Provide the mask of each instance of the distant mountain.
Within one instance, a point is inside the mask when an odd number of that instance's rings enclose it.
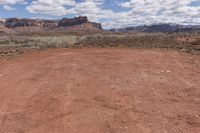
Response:
[[[186,25],[170,24],[152,24],[154,25],[150,25],[138,26],[128,27],[116,29],[111,29],[108,31],[117,32],[127,32],[132,31],[147,32],[200,32],[200,25]]]

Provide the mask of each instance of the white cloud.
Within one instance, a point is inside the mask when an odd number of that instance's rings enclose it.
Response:
[[[13,5],[20,4],[27,4],[26,0],[0,0],[0,5],[4,5],[2,6],[4,10],[11,11],[15,10],[16,9],[12,7]]]
[[[129,20],[129,22],[133,24],[138,24],[135,22],[139,21],[138,22],[143,24],[162,23],[175,23],[184,24],[190,22],[190,24],[195,24],[200,23],[199,19],[200,17],[199,10],[200,12],[200,7],[196,6],[197,7],[191,7],[190,5],[194,0],[131,0],[127,2],[122,2],[118,4],[120,6],[126,9],[129,9],[128,17],[125,18],[128,20]],[[135,19],[130,19],[133,18]]]
[[[73,0],[52,0],[46,1],[40,0],[36,0],[29,5],[26,9],[32,13],[40,13],[60,16],[69,14],[80,15],[88,16],[89,20],[93,21],[102,22],[103,26],[107,28],[110,27],[120,27],[132,25],[148,24],[164,22],[162,23],[178,23],[182,24],[186,23],[191,22],[191,24],[195,24],[199,22],[200,14],[200,7],[192,7],[188,5],[195,0],[131,0],[124,2],[119,1],[112,4],[118,3],[119,4],[114,6],[120,6],[127,11],[115,12],[110,9],[105,9],[104,4],[107,0],[83,0],[80,2],[76,2]]]
[[[109,1],[105,0],[82,0],[78,2],[74,0],[33,0],[30,5],[26,6],[26,10],[31,13],[47,14],[55,16],[74,15],[79,16],[77,15],[87,16],[91,21],[100,22],[103,24],[104,28],[108,28],[121,27],[135,25],[147,24],[158,23],[175,23],[184,24],[188,23],[192,24],[196,24],[200,23],[200,6],[191,7],[190,4],[195,1],[200,1],[200,0],[127,0],[116,0],[112,2],[112,7],[121,8],[124,10],[115,11],[111,9],[105,8],[105,3]],[[12,10],[11,4],[12,5],[26,2],[26,0],[0,0],[0,4],[4,6],[2,7],[7,10]]]
[[[65,8],[67,7],[64,6],[73,6],[75,5],[75,1],[71,0],[46,0],[48,1],[40,0],[35,0],[37,1],[33,1],[30,5],[26,7],[27,11],[29,11],[31,13],[38,13],[51,15],[60,16],[68,14],[71,14],[75,12],[69,8],[69,10]]]
[[[104,0],[86,0],[84,1],[79,3],[75,3],[77,4],[73,7],[76,12],[76,14],[87,16],[91,21],[97,21],[102,18],[104,18],[103,13],[102,6],[104,2]]]
[[[15,10],[15,9],[8,5],[3,5],[3,9],[9,11]]]
[[[3,5],[14,5],[20,3],[24,3],[26,1],[24,0],[0,0],[0,4]]]

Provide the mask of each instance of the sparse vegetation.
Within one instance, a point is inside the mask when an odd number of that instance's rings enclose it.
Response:
[[[143,48],[156,48],[173,49],[186,52],[199,53],[200,51],[200,35],[198,34],[179,34],[149,33],[107,33],[104,32],[92,35],[74,35],[52,36],[54,37],[48,36],[1,36],[0,39],[0,46],[5,48],[6,47],[13,47],[18,50],[27,49],[35,49],[56,48],[79,47],[120,47]]]

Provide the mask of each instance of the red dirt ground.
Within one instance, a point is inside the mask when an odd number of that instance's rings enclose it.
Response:
[[[34,51],[20,55],[8,61],[1,59],[0,62],[0,133],[200,133],[200,56],[172,51],[162,50],[128,49],[107,49],[89,48],[87,49],[52,49],[44,51]]]

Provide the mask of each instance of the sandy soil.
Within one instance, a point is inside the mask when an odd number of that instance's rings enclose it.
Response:
[[[0,61],[0,133],[196,133],[200,132],[200,55],[195,55],[173,51],[159,50],[125,49],[107,49],[89,48],[87,49],[54,49],[43,51],[34,51],[26,53],[7,61],[2,59]]]

